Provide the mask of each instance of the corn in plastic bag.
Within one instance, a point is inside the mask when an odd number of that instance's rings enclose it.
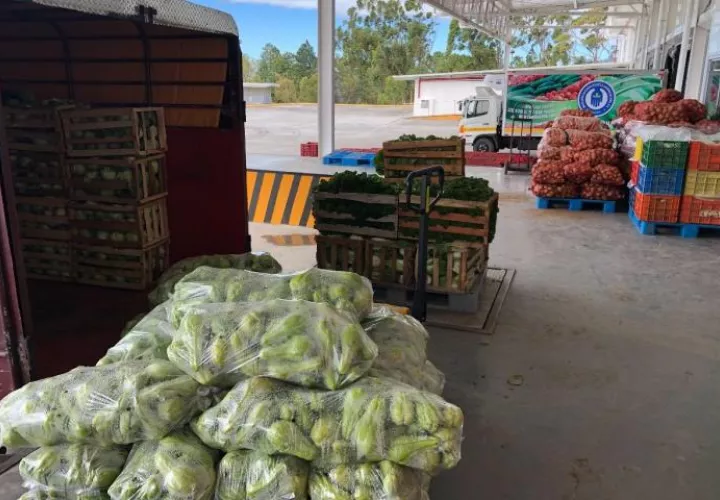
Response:
[[[437,394],[441,394],[444,387],[445,375],[428,360],[426,352],[429,335],[426,329],[413,317],[394,312],[388,306],[374,307],[372,314],[363,323],[366,333],[378,345],[378,355],[368,375],[373,377],[394,379],[422,390]]]
[[[295,300],[271,300],[266,302],[187,305],[180,304],[173,307],[173,315],[183,318],[167,351],[169,360],[203,384],[229,387],[248,376],[267,376],[296,383],[309,387],[337,389],[354,381],[368,372],[377,354],[377,349],[359,324],[326,304]]]
[[[135,445],[121,474],[109,489],[109,495],[114,500],[212,500],[216,475],[215,468],[219,453],[208,448],[188,430],[169,434],[162,439],[143,442]]]
[[[377,463],[340,465],[327,471],[313,468],[311,472],[309,485],[310,497],[314,500],[352,500],[356,499],[379,500],[429,500],[428,490],[431,477],[426,473],[386,461]]]
[[[205,412],[191,424],[194,431],[208,446],[227,451],[251,449],[270,454],[289,454],[315,463],[319,467],[386,460],[429,472],[453,468],[460,459],[463,415],[460,409],[437,396],[394,381],[366,377],[344,390],[332,392],[305,389],[268,378],[256,377],[240,383],[231,390],[221,403]]]
[[[104,357],[98,361],[97,366],[103,366],[124,361],[139,360],[167,359],[167,349],[172,339],[173,330],[168,320],[168,313],[169,301],[156,307],[129,330],[116,345],[110,348]]]
[[[157,439],[184,425],[192,418],[211,405],[214,389],[203,387],[169,362],[159,360],[152,362],[143,361],[122,363],[100,367],[81,367],[64,374],[30,383],[12,393],[0,402],[0,444],[9,448],[48,446],[65,443],[83,443],[107,446],[115,444],[129,444],[148,439]]]
[[[366,278],[353,273],[312,268],[301,272],[290,274],[266,274],[234,269],[216,269],[204,267],[196,270],[185,277],[176,284],[173,300],[177,302],[200,303],[235,302],[256,302],[274,299],[294,299],[331,304],[335,309],[349,314],[358,319],[362,319],[369,314],[372,308],[373,293],[371,284]]]
[[[213,268],[222,268],[247,269],[258,272],[269,273],[277,273],[282,270],[281,266],[270,254],[258,252],[235,255],[209,255],[187,258],[175,263],[162,274],[155,289],[149,295],[149,300],[152,305],[157,305],[168,300],[172,294],[176,283],[185,276],[201,266],[207,266]]]
[[[74,499],[107,498],[107,491],[122,470],[128,455],[127,449],[123,447],[111,447],[103,448],[91,445],[73,444],[66,444],[39,448],[27,456],[20,462],[19,471],[24,481],[24,486],[32,491],[27,494],[39,498],[53,498]]]
[[[218,470],[218,479],[216,487],[215,500],[307,500],[309,468],[309,463],[289,455],[268,455],[260,452],[244,450],[226,454],[221,461]]]

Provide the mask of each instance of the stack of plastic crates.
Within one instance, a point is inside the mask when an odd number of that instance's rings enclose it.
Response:
[[[680,222],[693,224],[714,225],[720,225],[720,145],[716,145],[697,142],[693,142],[690,146],[687,175],[681,205]]]
[[[638,140],[631,175],[631,180],[633,187],[630,192],[630,208],[638,220],[650,222],[678,222],[679,218],[689,147],[689,143],[681,141],[660,141],[652,140],[646,141]]]

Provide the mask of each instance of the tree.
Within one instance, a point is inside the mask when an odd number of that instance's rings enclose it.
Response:
[[[308,103],[313,103],[317,102],[318,96],[318,77],[317,72],[301,79],[299,84],[298,99],[299,102]]]
[[[445,54],[449,59],[454,60],[452,64],[459,64],[461,60],[459,57],[464,57],[466,62],[462,66],[469,66],[469,69],[475,70],[494,69],[500,68],[502,63],[501,58],[502,54],[500,42],[476,30],[470,29],[460,28],[459,23],[456,19],[452,19],[449,28]]]
[[[412,97],[411,94],[413,90],[409,82],[395,80],[389,76],[385,80],[383,89],[378,98],[378,104],[404,104],[412,101]]]
[[[295,73],[299,81],[302,78],[308,77],[317,72],[317,57],[314,49],[307,39],[298,49],[295,55]]]
[[[289,78],[280,75],[277,80],[277,86],[274,90],[274,100],[279,103],[290,103],[297,102],[298,95],[297,94],[297,88],[295,82]]]
[[[255,76],[255,63],[250,56],[246,54],[242,54],[242,71],[243,81],[247,82],[252,81]]]
[[[256,76],[257,80],[263,82],[277,82],[278,75],[287,75],[294,63],[294,55],[290,53],[283,54],[277,47],[272,44],[268,43],[264,47],[257,65]]]
[[[589,56],[579,56],[591,63],[596,63],[606,61],[610,59],[612,55],[610,44],[610,40],[606,37],[601,25],[605,24],[607,20],[607,12],[603,9],[596,9],[580,16],[572,23],[577,26],[596,26],[592,28],[584,28],[580,29],[581,46],[585,51],[589,52]]]

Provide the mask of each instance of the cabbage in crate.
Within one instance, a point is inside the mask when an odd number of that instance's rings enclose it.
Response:
[[[242,450],[226,454],[221,461],[218,470],[218,479],[216,487],[215,500],[308,500],[307,496],[309,469],[308,463],[295,457],[287,455],[269,455],[256,451]]]
[[[109,490],[110,497],[115,500],[212,500],[216,474],[215,468],[219,453],[203,445],[190,431],[184,430],[169,435],[159,440],[147,441],[134,445],[125,468]]]
[[[238,383],[220,403],[204,413],[192,423],[193,430],[208,446],[227,451],[251,449],[270,454],[290,454],[324,468],[337,465],[387,460],[431,473],[454,467],[460,460],[463,414],[460,409],[437,396],[391,380],[366,377],[341,391],[329,392],[307,389],[267,378],[257,377]]]
[[[227,268],[242,269],[266,273],[279,273],[282,269],[280,265],[270,254],[260,252],[235,255],[207,255],[187,258],[175,263],[161,275],[158,281],[157,287],[149,294],[150,304],[157,305],[168,300],[172,294],[176,283],[185,276],[201,266],[223,269]]]
[[[98,367],[81,367],[64,374],[30,383],[10,394],[0,402],[0,444],[9,448],[49,446],[64,443],[83,443],[103,445],[128,444],[148,439],[156,439],[187,423],[193,417],[210,406],[215,390],[200,385],[169,362],[159,360],[130,362]]]
[[[32,491],[27,494],[35,498],[52,498],[75,499],[106,498],[108,489],[121,472],[128,455],[126,447],[100,447],[92,445],[74,444],[65,444],[40,448],[24,458],[19,464],[19,471],[24,481],[24,486]]]
[[[417,470],[395,464],[389,461],[382,461],[378,463],[340,465],[329,470],[313,469],[310,478],[310,495],[313,500],[342,500],[365,499],[400,500],[429,500],[428,490],[431,477],[428,474]]]
[[[278,299],[252,303],[175,304],[172,308],[172,317],[181,319],[167,352],[169,360],[203,384],[230,387],[245,377],[263,375],[311,387],[316,387],[334,390],[353,382],[368,372],[377,354],[377,348],[359,324],[326,304]]]
[[[185,277],[176,284],[173,300],[180,302],[196,303],[219,302],[256,302],[274,299],[292,299],[331,304],[334,308],[356,318],[361,319],[371,312],[373,293],[371,283],[362,276],[348,272],[325,270],[314,268],[293,274],[273,275],[234,269],[216,269],[201,267]]]

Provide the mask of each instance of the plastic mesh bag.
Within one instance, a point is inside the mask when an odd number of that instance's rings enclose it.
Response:
[[[109,349],[105,356],[98,361],[97,366],[103,366],[124,361],[139,360],[167,359],[167,349],[172,339],[173,330],[168,320],[168,313],[169,301],[158,306],[145,316],[126,333],[117,344]]]
[[[427,344],[429,337],[427,330],[416,320],[410,316],[397,313],[386,307],[377,307],[363,324],[368,336],[378,345],[378,355],[368,375],[373,377],[393,379],[420,389],[437,394],[441,394],[444,387],[445,379],[444,374],[433,365],[427,358]]]
[[[234,302],[257,302],[272,299],[297,299],[330,304],[337,309],[361,319],[371,312],[373,295],[372,286],[367,279],[354,273],[326,270],[314,268],[293,274],[274,275],[231,269],[217,269],[202,267],[185,277],[176,285],[173,300],[177,302],[199,303]]]
[[[125,468],[109,490],[110,497],[114,500],[208,500],[212,499],[216,475],[215,467],[219,453],[208,448],[195,436],[186,430],[171,434],[159,440],[146,441],[135,445],[131,452]]]
[[[564,163],[561,161],[554,161],[542,160],[533,166],[531,175],[533,181],[540,184],[555,185],[560,185],[566,182],[564,174]]]
[[[589,132],[577,130],[565,130],[557,128],[551,128],[544,131],[542,141],[547,146],[555,147],[570,146],[578,151],[590,149],[611,149],[613,146],[613,137],[607,132]]]
[[[568,130],[578,130],[594,132],[606,130],[607,126],[599,119],[595,117],[585,117],[567,116],[559,116],[554,122],[553,127]]]
[[[127,449],[123,447],[111,447],[103,448],[90,445],[70,444],[38,448],[20,462],[19,471],[24,481],[24,486],[32,491],[37,498],[62,498],[70,500],[76,499],[107,498],[107,490],[122,470],[128,455]]]
[[[293,382],[304,386],[331,389],[338,389],[356,380],[368,372],[377,355],[377,348],[358,323],[326,304],[295,300],[278,300],[253,303],[229,303],[174,306],[173,316],[183,317],[167,352],[170,360],[201,383],[229,387],[246,377],[262,375]]]
[[[268,455],[260,452],[244,450],[226,454],[221,461],[218,470],[218,478],[216,487],[215,500],[307,500],[309,469],[309,463],[289,455]]]
[[[288,454],[310,461],[319,467],[386,460],[429,472],[453,468],[460,459],[463,415],[461,410],[438,396],[391,380],[366,377],[342,391],[328,392],[306,389],[272,379],[258,377],[241,382],[232,389],[220,404],[205,412],[192,423],[193,430],[208,446],[229,451],[251,449],[270,454]]]
[[[406,467],[400,466],[389,461],[382,461],[374,464],[341,465],[326,471],[313,468],[310,478],[310,495],[313,500],[350,500],[354,499],[409,500],[429,500],[428,492],[430,480],[430,476],[420,471]]]
[[[282,270],[281,265],[269,254],[260,252],[235,255],[209,255],[187,258],[175,263],[162,274],[155,289],[149,295],[149,300],[152,305],[157,305],[168,300],[173,292],[176,283],[185,276],[201,266],[206,266],[214,268],[224,268],[247,269],[254,271],[266,273],[277,273]]]
[[[0,402],[0,444],[10,448],[49,446],[64,443],[82,443],[102,445],[128,444],[147,439],[156,439],[185,424],[193,417],[212,404],[213,389],[203,387],[169,362],[160,360],[152,362],[143,361],[122,363],[100,367],[80,367],[62,375],[30,383],[12,393]]]

